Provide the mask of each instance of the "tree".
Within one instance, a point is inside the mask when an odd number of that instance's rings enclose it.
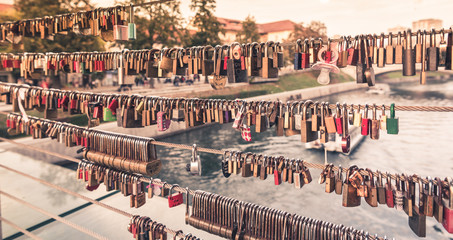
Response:
[[[288,42],[295,43],[298,39],[302,39],[302,40],[306,39],[315,38],[322,38],[323,40],[327,40],[327,34],[326,36],[327,30],[325,24],[319,21],[313,21],[309,23],[311,24],[306,25],[303,23],[295,24],[293,32],[289,35],[288,39],[284,40],[284,42]],[[284,59],[285,63],[289,62],[293,63],[294,59],[294,54],[293,54],[295,50],[294,46],[285,47],[284,55]]]
[[[288,41],[296,41],[297,39],[314,38],[321,38],[326,39],[327,28],[326,28],[325,24],[319,21],[312,21],[311,23],[306,26],[302,23],[301,23],[294,25],[294,30],[290,35]]]
[[[249,15],[246,18],[242,23],[242,30],[238,33],[236,37],[237,41],[242,43],[245,42],[257,42],[260,40],[260,36],[258,30],[258,28],[254,17]]]
[[[193,24],[198,30],[191,38],[191,46],[216,45],[221,44],[219,33],[225,33],[220,23],[217,19],[213,14],[215,10],[216,6],[216,0],[192,0],[190,7],[191,10],[196,12],[196,13],[193,19]]]
[[[67,51],[65,52],[82,51],[95,51],[104,50],[104,43],[100,38],[93,36],[85,36],[77,35],[70,31],[67,35],[56,34],[54,40],[40,39],[39,37],[31,38],[23,38],[24,49],[20,51],[33,52],[60,52]],[[27,19],[48,16],[53,16],[59,14],[84,10],[92,9],[92,6],[90,5],[88,0],[63,0],[59,1],[49,0],[15,0],[14,4],[22,20],[23,19]]]
[[[187,44],[188,40],[188,33],[182,26],[183,22],[183,18],[180,11],[180,1],[173,1],[169,2],[151,5],[150,5],[134,9],[134,21],[138,32],[136,40],[124,43],[124,46],[129,49],[136,49],[153,48],[154,44],[162,44],[163,46],[172,47],[176,45]],[[132,0],[133,4],[145,2],[144,0]]]

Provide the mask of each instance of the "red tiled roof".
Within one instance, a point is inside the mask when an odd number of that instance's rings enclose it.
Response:
[[[296,25],[295,23],[289,20],[283,20],[281,21],[273,22],[262,24],[257,24],[260,33],[278,32],[283,31],[290,31],[294,30],[294,25]]]
[[[12,10],[14,9],[14,5],[8,4],[4,4],[0,3],[0,11],[5,11]]]
[[[238,31],[242,30],[242,22],[239,20],[230,19],[217,17],[217,19],[222,26],[224,30],[229,31]]]

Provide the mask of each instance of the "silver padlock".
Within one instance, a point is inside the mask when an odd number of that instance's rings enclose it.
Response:
[[[303,104],[303,102],[301,102],[296,106],[298,106],[297,109],[298,109],[297,113],[294,113],[295,121],[295,129],[297,130],[301,130],[301,125],[302,119],[301,108]],[[296,110],[296,107],[295,108]]]
[[[190,164],[190,173],[193,175],[197,175],[201,176],[201,161],[199,156],[197,153],[197,145],[193,143],[192,156]]]

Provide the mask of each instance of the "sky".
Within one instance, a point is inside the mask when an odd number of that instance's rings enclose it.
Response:
[[[434,18],[443,20],[444,27],[447,28],[453,26],[453,0],[276,0],[217,0],[216,16],[221,17],[243,20],[249,15],[254,16],[258,23],[263,23],[288,19],[298,23],[301,22],[308,23],[314,20],[321,21],[326,24],[328,36],[341,35],[353,35],[369,33],[376,33],[387,32],[389,28],[400,26],[410,28],[413,21],[429,18]],[[181,10],[184,17],[189,17],[194,15],[189,8],[190,0],[181,0]],[[91,0],[92,3],[100,7],[110,6],[114,5],[114,0]],[[8,3],[12,4],[14,0],[0,0],[0,3]]]

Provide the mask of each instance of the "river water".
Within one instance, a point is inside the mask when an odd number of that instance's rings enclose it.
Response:
[[[175,183],[194,189],[199,189],[216,193],[313,218],[362,229],[367,232],[397,239],[412,239],[416,238],[408,226],[408,217],[404,212],[388,208],[385,204],[373,209],[363,199],[361,206],[353,208],[342,208],[342,197],[334,193],[330,194],[324,192],[324,186],[317,183],[320,171],[312,169],[313,182],[300,189],[295,189],[293,185],[285,183],[278,186],[274,185],[272,175],[263,181],[256,178],[243,178],[238,174],[225,179],[221,172],[220,155],[200,153],[203,169],[202,176],[191,176],[185,169],[185,165],[190,162],[191,151],[158,146],[158,155],[164,166],[158,177],[171,183]],[[453,151],[451,138],[453,134],[453,113],[410,112],[396,111],[400,124],[400,135],[388,135],[382,132],[379,140],[366,139],[348,156],[338,153],[328,153],[328,162],[345,167],[354,164],[360,167],[384,172],[415,174],[423,176],[440,177],[453,176]],[[164,141],[185,144],[197,144],[201,147],[208,147],[216,149],[228,149],[272,155],[282,155],[292,158],[297,158],[316,163],[324,164],[324,152],[319,150],[306,150],[298,135],[289,137],[277,137],[273,128],[263,133],[257,134],[252,133],[253,142],[246,142],[241,139],[240,133],[233,130],[230,124],[208,127],[164,139]],[[355,103],[411,105],[453,106],[453,81],[436,81],[424,86],[414,83],[394,84],[390,86],[390,91],[380,95],[369,94],[364,91],[349,92],[318,99],[321,101]],[[453,239],[434,218],[427,218],[427,239]]]

